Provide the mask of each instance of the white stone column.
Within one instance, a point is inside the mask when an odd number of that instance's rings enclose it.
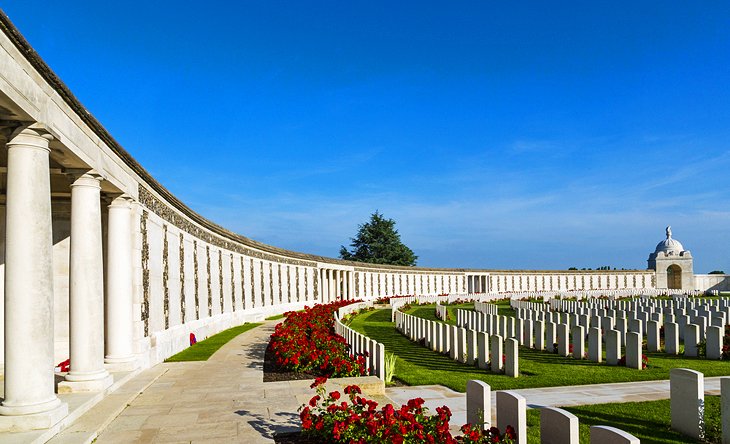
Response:
[[[132,249],[131,200],[130,196],[122,195],[114,199],[108,207],[107,250],[106,291],[105,312],[105,333],[106,354],[104,360],[108,368],[116,370],[133,370],[137,365],[132,346],[133,328]]]
[[[71,222],[69,288],[70,352],[70,369],[65,382],[59,384],[59,391],[99,391],[111,385],[113,379],[104,366],[104,301],[103,260],[101,226],[100,189],[101,176],[92,170],[79,175],[71,186]]]
[[[0,415],[8,416],[0,419],[0,429],[18,428],[23,429],[49,427],[61,420],[68,412],[68,406],[60,402],[54,391],[54,312],[52,250],[52,229],[49,160],[51,134],[43,129],[30,127],[15,131],[7,144],[8,152],[5,258],[5,328],[4,399],[0,408]]]
[[[340,277],[341,275],[341,271],[339,270],[333,270],[333,297],[332,301],[337,300],[341,297],[341,281]]]
[[[348,284],[348,299],[350,300],[354,300],[355,298],[355,290],[356,292],[355,284],[354,271],[349,271],[351,272],[348,272],[349,277]]]
[[[329,281],[328,272],[326,269],[322,269],[324,270],[321,270],[322,279],[322,283],[321,287],[322,291],[322,303],[328,303],[329,301]]]
[[[343,301],[348,299],[349,288],[349,275],[348,277],[349,272],[343,270],[342,272],[341,270],[342,282],[342,297]]]

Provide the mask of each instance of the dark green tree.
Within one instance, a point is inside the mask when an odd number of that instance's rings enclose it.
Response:
[[[395,228],[395,220],[385,218],[377,211],[371,215],[369,222],[359,225],[356,237],[351,239],[351,250],[349,251],[342,245],[340,251],[340,258],[346,260],[379,264],[384,264],[408,266],[416,266],[417,257],[413,251],[401,242],[400,236]]]

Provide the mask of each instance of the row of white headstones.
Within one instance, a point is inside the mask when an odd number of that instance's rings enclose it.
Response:
[[[627,367],[639,370],[643,369],[642,346],[645,337],[648,352],[661,352],[661,338],[660,329],[664,327],[664,349],[667,354],[680,354],[680,339],[685,343],[684,356],[698,357],[700,341],[705,341],[706,359],[721,359],[725,324],[730,314],[730,301],[723,299],[710,300],[681,298],[669,300],[643,298],[629,301],[594,300],[580,301],[551,301],[547,304],[512,300],[512,305],[516,312],[516,317],[497,315],[497,305],[475,301],[475,310],[456,310],[456,326],[430,321],[396,311],[396,328],[413,341],[420,342],[435,351],[448,354],[455,360],[482,368],[515,376],[519,374],[518,345],[580,359],[584,358],[599,363],[603,361],[604,345],[606,364],[619,365],[625,349],[624,363]],[[447,307],[436,304],[436,317],[445,320],[447,316]],[[505,353],[505,365],[497,358]]]
[[[553,343],[567,344],[567,330],[560,325],[567,325],[573,338],[574,357],[579,357],[583,350],[580,338],[584,337],[587,330],[589,338],[588,359],[600,362],[602,340],[606,345],[607,363],[615,365],[614,357],[624,344],[627,352],[627,361],[641,353],[641,343],[645,337],[648,352],[661,352],[661,327],[664,331],[664,352],[673,355],[680,354],[680,339],[684,344],[684,356],[699,357],[699,345],[702,341],[706,346],[705,358],[721,360],[725,327],[730,317],[730,299],[696,299],[680,298],[672,300],[643,299],[629,301],[592,300],[588,301],[551,301],[549,305],[512,300],[518,319],[522,319],[525,336],[532,332],[535,338],[535,348],[553,351]],[[568,355],[562,350],[558,350],[559,354]],[[542,335],[545,342],[539,341]]]
[[[436,352],[448,355],[455,361],[470,365],[476,365],[480,368],[497,373],[503,373],[514,378],[519,375],[519,366],[518,343],[514,338],[505,338],[499,335],[490,335],[483,331],[478,331],[430,320],[404,313],[398,310],[395,314],[394,318],[396,329],[412,341],[420,343]]]
[[[670,405],[671,429],[700,441],[705,435],[704,410],[704,377],[702,373],[692,370],[679,368],[670,370]],[[552,443],[579,444],[579,421],[576,416],[565,410],[554,407],[540,407],[540,428],[541,442]],[[507,426],[512,426],[517,434],[517,444],[527,443],[526,399],[514,391],[496,391],[496,425],[503,433]],[[485,429],[491,428],[491,387],[483,381],[472,380],[467,383],[466,395],[467,423],[477,426],[481,425]],[[607,426],[591,426],[590,431],[590,444],[633,444],[641,442],[638,438],[621,430]],[[723,443],[730,441],[730,378],[721,378],[721,415]]]

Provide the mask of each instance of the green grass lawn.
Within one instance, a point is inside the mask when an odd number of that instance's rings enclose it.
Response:
[[[451,360],[448,356],[437,353],[410,341],[395,330],[394,324],[390,320],[391,312],[388,308],[363,313],[354,317],[349,325],[355,330],[384,344],[386,351],[397,356],[395,377],[405,383],[411,385],[440,384],[464,393],[467,380],[475,379],[485,381],[495,390],[637,381],[668,379],[670,369],[679,367],[697,370],[708,376],[730,375],[730,366],[728,362],[668,356],[662,353],[648,353],[649,369],[636,370],[562,357],[554,354],[519,347],[520,378],[511,378],[501,374],[495,374]],[[433,307],[413,307],[414,313],[435,320]]]
[[[656,443],[666,444],[671,443],[686,443],[695,441],[670,429],[670,400],[665,400],[655,401],[620,403],[590,405],[564,408],[579,417],[580,431],[580,442],[588,444],[590,435],[589,428],[594,425],[605,425],[618,428],[639,438],[643,444]],[[721,429],[720,400],[718,396],[705,396],[705,420],[706,440],[702,442],[721,443]],[[528,439],[529,444],[540,442],[540,413],[538,409],[531,409],[527,411]]]
[[[233,338],[262,324],[260,323],[248,323],[225,330],[204,340],[200,341],[179,353],[172,356],[165,361],[167,362],[198,361],[205,361],[214,353]]]
[[[286,316],[283,314],[278,314],[280,315],[276,315],[268,317],[264,320],[270,321],[271,320],[277,320],[282,319]]]

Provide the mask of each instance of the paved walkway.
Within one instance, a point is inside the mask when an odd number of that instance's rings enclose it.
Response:
[[[273,432],[297,430],[299,425],[297,409],[301,403],[299,398],[311,396],[310,381],[263,383],[263,354],[275,322],[269,322],[237,337],[224,346],[207,361],[161,364],[151,369],[164,372],[158,378],[126,406],[98,435],[96,443],[160,443],[221,442],[272,443]],[[49,442],[56,444],[89,442],[96,433],[88,429],[84,440],[74,425]],[[93,419],[81,417],[80,421],[87,419],[93,424]]]

